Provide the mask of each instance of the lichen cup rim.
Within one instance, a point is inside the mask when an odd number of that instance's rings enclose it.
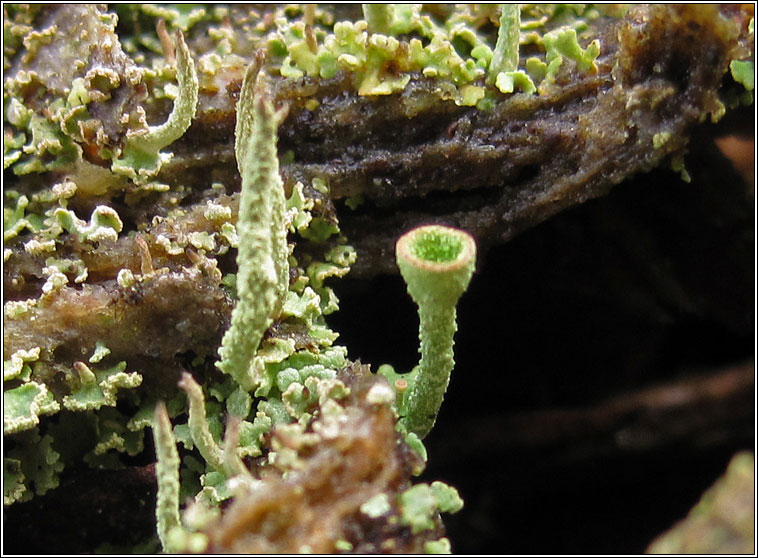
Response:
[[[472,235],[465,230],[445,225],[433,224],[435,225],[422,225],[407,232],[400,237],[396,244],[397,257],[401,257],[419,269],[430,272],[447,273],[463,268],[476,256],[476,243]],[[414,245],[419,241],[420,237],[430,233],[437,233],[443,236],[453,237],[460,242],[460,248],[454,258],[438,261],[420,257],[414,249]]]

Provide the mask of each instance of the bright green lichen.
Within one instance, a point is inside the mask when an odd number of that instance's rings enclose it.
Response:
[[[362,4],[364,18],[367,22],[369,31],[375,33],[389,34],[394,18],[394,5],[390,4]]]
[[[431,225],[413,229],[401,237],[396,244],[396,259],[409,293],[418,307],[420,322],[419,330],[421,359],[417,372],[409,381],[410,386],[405,394],[403,424],[408,431],[422,438],[428,434],[434,423],[445,393],[453,366],[453,337],[456,331],[456,303],[469,284],[476,262],[476,246],[472,237],[463,231],[449,227]]]
[[[598,71],[595,61],[600,51],[600,43],[596,38],[583,50],[577,41],[577,33],[575,29],[567,28],[548,33],[542,38],[547,49],[546,58],[548,79],[556,73],[564,57],[574,61],[580,71],[593,74]]]
[[[521,22],[520,17],[520,8],[518,4],[502,4],[500,22],[497,41],[489,67],[488,83],[492,84],[498,79],[501,73],[513,72],[517,69],[519,61],[520,27]]]
[[[754,87],[754,65],[752,61],[741,61],[735,60],[730,63],[730,70],[734,80],[743,85],[747,91],[752,91]]]
[[[444,512],[455,513],[463,507],[463,503],[455,489],[436,480],[431,486],[424,483],[415,485],[403,492],[399,497],[399,502],[401,510],[401,522],[409,526],[414,534],[425,530],[434,528],[434,522],[438,512]]]
[[[461,510],[464,504],[456,489],[440,481],[433,481],[430,485],[436,501],[438,509],[444,513],[455,513]]]
[[[731,75],[735,82],[741,84],[744,89],[740,94],[732,90],[727,91],[725,101],[730,108],[739,104],[748,105],[753,104],[754,76],[754,62],[751,60],[732,60],[729,66]],[[754,35],[754,20],[752,17],[747,27],[750,35]]]
[[[424,544],[424,552],[427,554],[451,554],[452,550],[450,541],[447,537],[443,537],[435,541],[429,541]]]
[[[447,39],[441,34],[427,33],[431,42],[425,47],[419,39],[413,39],[406,45],[394,37],[379,33],[368,34],[366,21],[360,20],[356,22],[339,22],[334,25],[333,34],[327,34],[316,44],[306,36],[305,28],[299,21],[291,24],[281,22],[278,42],[272,44],[270,48],[285,50],[288,54],[281,65],[282,76],[296,78],[304,74],[326,78],[334,77],[339,70],[348,71],[355,76],[355,85],[359,95],[386,95],[403,90],[411,79],[410,72],[422,71],[424,75],[453,79],[457,84],[464,85],[485,72],[482,68],[477,69],[474,60],[465,61],[457,54]],[[386,68],[393,63],[399,71],[395,74],[389,73]],[[411,17],[405,21],[405,26],[414,27],[410,22],[418,19]],[[397,27],[397,21],[389,25],[394,33]],[[471,101],[475,96],[470,93],[463,97]],[[418,27],[430,31],[430,27],[422,25]]]
[[[536,88],[531,78],[527,74],[520,70],[519,71],[507,72],[501,72],[497,77],[495,84],[498,89],[503,93],[511,93],[518,89],[525,93],[530,94],[535,92]]]
[[[487,108],[494,105],[485,84],[506,95],[520,90],[528,95],[543,90],[553,82],[564,57],[575,61],[579,71],[591,74],[597,71],[594,61],[599,53],[599,42],[594,41],[584,49],[579,45],[577,33],[587,28],[587,21],[601,16],[599,10],[588,6],[558,5],[548,6],[501,4],[498,19],[492,6],[487,18],[499,24],[496,44],[492,45],[477,31],[483,20],[482,15],[461,6],[442,25],[424,13],[421,4],[376,5],[363,5],[364,20],[334,23],[331,34],[321,28],[308,27],[304,21],[277,20],[278,34],[268,40],[271,53],[284,56],[279,70],[284,77],[299,78],[305,75],[329,79],[341,70],[353,74],[355,87],[359,95],[388,95],[404,90],[414,74],[437,78],[442,83],[449,82],[454,92],[450,97],[459,105]],[[537,44],[545,54],[531,57],[526,72],[518,69],[520,58],[519,47],[523,44]],[[534,81],[546,83],[538,88]]]

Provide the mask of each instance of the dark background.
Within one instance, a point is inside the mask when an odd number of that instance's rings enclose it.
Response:
[[[687,185],[671,170],[655,171],[619,185],[607,196],[567,211],[481,256],[469,290],[460,301],[455,370],[437,424],[425,441],[430,459],[421,481],[442,480],[458,488],[466,504],[462,512],[444,518],[455,553],[613,554],[643,552],[653,539],[681,519],[724,471],[735,451],[754,448],[754,203],[752,189],[708,141],[687,163],[693,182]],[[376,366],[389,362],[399,371],[409,371],[417,362],[417,315],[400,276],[395,274],[362,281],[346,278],[335,284],[341,310],[328,319],[353,357]],[[738,370],[743,384],[730,390],[720,390]],[[658,405],[679,393],[689,394],[679,403]]]

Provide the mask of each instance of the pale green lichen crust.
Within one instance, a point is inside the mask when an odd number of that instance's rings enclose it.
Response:
[[[403,235],[396,244],[396,257],[398,266],[405,281],[410,295],[418,307],[420,323],[419,330],[421,359],[416,373],[412,375],[403,405],[405,414],[402,420],[406,429],[421,438],[427,435],[433,426],[443,400],[454,364],[453,351],[453,338],[457,328],[456,319],[456,307],[458,300],[468,286],[476,264],[476,245],[473,237],[464,231],[439,225],[430,225],[416,228]]]

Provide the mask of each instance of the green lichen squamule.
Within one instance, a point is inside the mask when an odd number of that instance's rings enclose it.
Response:
[[[267,93],[265,74],[258,71],[259,64],[256,60],[246,71],[237,110],[236,147],[242,182],[237,230],[239,235],[237,289],[239,300],[232,314],[231,326],[224,336],[219,352],[221,359],[217,364],[222,371],[230,375],[247,391],[255,387],[251,369],[253,359],[264,334],[281,310],[286,296],[289,272],[285,217],[286,203],[279,168],[276,146],[278,126],[286,114],[286,110],[275,111]]]
[[[188,128],[196,110],[199,88],[193,61],[188,47],[181,32],[176,33],[176,50],[177,78],[180,92],[175,102],[174,108],[165,123],[157,126],[150,126],[148,133],[139,137],[139,145],[146,150],[157,151],[169,145],[181,137]]]
[[[476,245],[473,237],[464,231],[446,226],[431,225],[415,228],[404,235],[396,242],[396,259],[410,295],[418,307],[420,322],[419,334],[421,359],[417,373],[405,397],[405,416],[402,420],[408,432],[414,433],[420,438],[426,436],[433,426],[444,396],[454,364],[453,339],[456,329],[456,307],[458,300],[469,284],[476,262]]]

